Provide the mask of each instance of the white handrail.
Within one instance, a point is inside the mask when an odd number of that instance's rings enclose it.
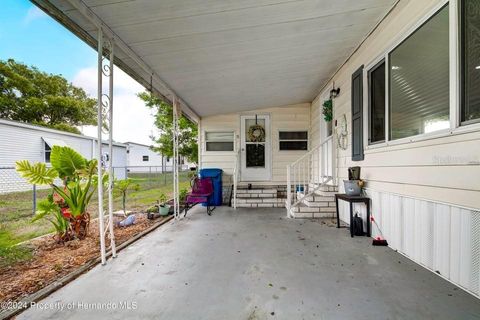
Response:
[[[238,150],[234,161],[235,161],[234,165],[233,174],[233,206],[235,210],[237,207],[237,191],[238,181],[240,173],[240,150]]]
[[[312,194],[324,185],[333,180],[333,168],[330,167],[333,165],[332,159],[324,158],[329,155],[328,149],[333,147],[331,145],[332,137],[330,137],[292,163],[287,166],[287,199],[286,203],[287,213],[289,217],[294,217],[295,215],[292,209],[294,207],[301,203],[306,197]],[[292,192],[296,196],[292,199]],[[299,192],[301,196],[296,197]],[[294,190],[291,189],[293,185]]]
[[[295,165],[306,158],[308,156],[317,150],[319,150],[323,143],[315,147],[292,163],[289,165]]]

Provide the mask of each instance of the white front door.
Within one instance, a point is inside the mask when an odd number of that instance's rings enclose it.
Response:
[[[269,115],[245,115],[240,117],[241,123],[241,181],[267,181],[271,180],[271,144],[270,123],[270,119]]]

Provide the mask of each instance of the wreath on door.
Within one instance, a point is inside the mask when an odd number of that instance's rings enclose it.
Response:
[[[256,124],[249,127],[248,134],[249,141],[254,142],[264,142],[265,140],[265,129],[260,125]]]

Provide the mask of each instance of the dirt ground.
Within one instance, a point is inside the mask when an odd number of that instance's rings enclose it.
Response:
[[[7,266],[0,269],[0,302],[18,300],[43,288],[99,256],[99,243],[98,220],[91,221],[89,233],[86,239],[82,240],[75,240],[62,244],[57,243],[51,235],[31,240],[27,245],[32,249],[33,254],[31,259]],[[147,219],[145,214],[141,213],[135,213],[136,217],[136,223],[131,226],[122,228],[117,226],[114,231],[117,246],[122,243],[133,237],[142,231],[167,218],[161,217],[154,220]]]

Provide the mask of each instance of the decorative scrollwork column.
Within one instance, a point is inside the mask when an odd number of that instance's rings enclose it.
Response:
[[[98,39],[98,87],[97,136],[98,183],[98,202],[99,224],[101,258],[102,264],[106,264],[106,246],[105,241],[107,237],[110,239],[110,248],[112,252],[112,257],[116,257],[116,249],[113,225],[113,185],[114,181],[113,162],[113,96],[114,44],[112,39],[103,38],[103,32],[99,28]],[[104,191],[103,177],[105,171],[108,172],[108,183],[107,187],[108,197],[108,214],[105,216],[103,205],[104,197],[103,199]],[[108,134],[108,153],[104,154],[102,139],[103,134]],[[108,89],[104,91],[103,84],[103,78],[108,78]]]

